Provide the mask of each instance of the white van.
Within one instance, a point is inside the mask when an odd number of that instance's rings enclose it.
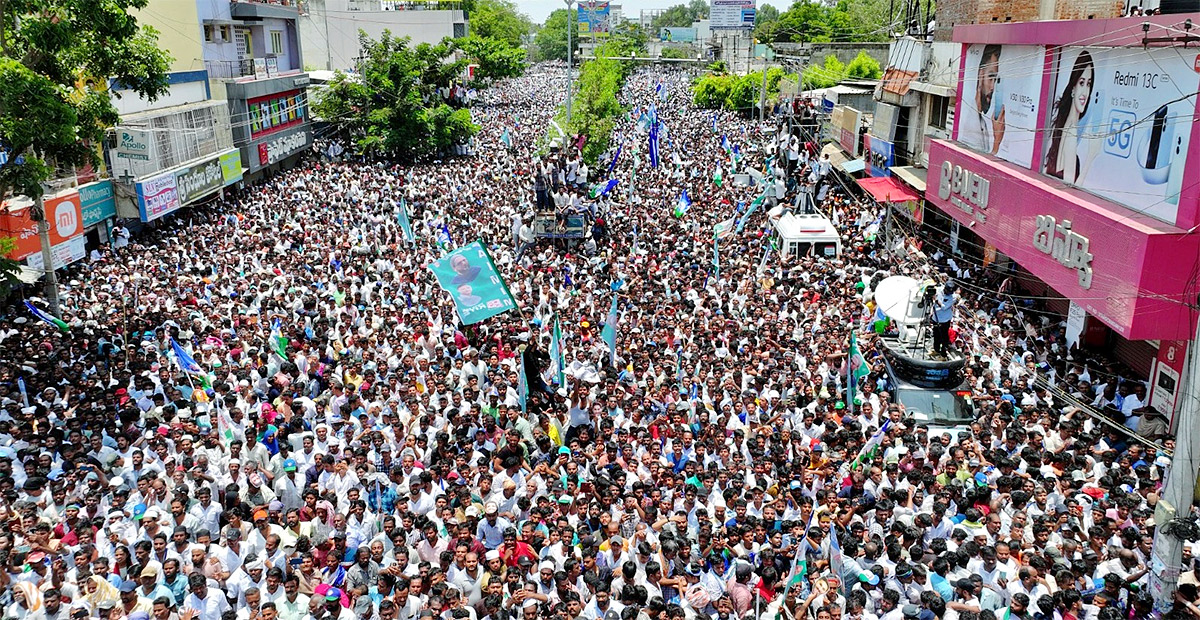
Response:
[[[781,259],[787,259],[794,256],[836,257],[842,254],[841,237],[829,219],[819,214],[805,214],[785,213],[775,221],[775,236]]]

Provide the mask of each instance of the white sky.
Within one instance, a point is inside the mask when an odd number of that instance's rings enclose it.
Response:
[[[527,14],[534,23],[542,23],[553,10],[566,7],[562,0],[516,0],[519,10]],[[682,3],[682,0],[617,0],[627,18],[637,19],[641,9],[664,9]],[[758,6],[769,4],[774,6],[782,12],[791,5],[790,0],[759,0]]]

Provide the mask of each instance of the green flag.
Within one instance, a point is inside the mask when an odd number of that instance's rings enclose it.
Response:
[[[713,182],[716,186],[721,187],[723,183],[722,171],[720,166],[718,166],[715,171],[713,177]]]
[[[272,323],[272,327],[269,341],[271,350],[281,357],[287,360],[287,347],[289,343],[289,339],[282,335],[281,322],[277,317]]]
[[[614,292],[610,310],[607,316],[601,335],[609,350],[610,366],[615,366],[616,362],[616,344],[618,315],[617,300],[617,296]]]
[[[416,239],[407,213],[406,202],[402,197],[399,207],[398,220],[405,237],[408,242],[412,242]]]
[[[558,316],[556,314],[553,319],[553,328],[550,349],[550,365],[548,369],[547,383],[551,383],[561,387],[565,385],[565,356],[563,351],[561,330]]]
[[[855,331],[851,330],[849,350],[847,358],[847,385],[846,404],[849,410],[853,412],[859,384],[865,379],[870,372],[865,359],[858,348]]]

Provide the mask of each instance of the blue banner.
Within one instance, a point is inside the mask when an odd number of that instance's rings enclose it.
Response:
[[[464,324],[476,323],[516,308],[516,302],[495,266],[487,250],[480,242],[476,241],[452,252],[428,265],[438,281],[440,287],[452,296],[459,315]]]

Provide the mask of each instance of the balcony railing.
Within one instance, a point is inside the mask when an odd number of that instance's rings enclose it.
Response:
[[[297,74],[301,72],[299,68],[289,68],[277,65],[280,59],[276,57],[268,57],[259,59],[249,58],[238,60],[209,60],[205,62],[210,78],[217,79],[233,80],[241,82],[257,79],[267,79]],[[261,61],[256,68],[256,60]]]
[[[246,76],[255,76],[254,63],[252,58],[238,60],[209,60],[205,62],[210,78],[223,79],[235,79]]]

